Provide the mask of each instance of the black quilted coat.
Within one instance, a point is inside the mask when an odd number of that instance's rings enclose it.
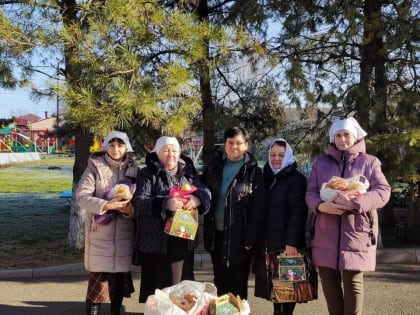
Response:
[[[167,254],[167,240],[168,236],[164,231],[164,227],[166,220],[172,212],[165,209],[164,205],[168,196],[170,189],[175,185],[169,174],[160,164],[156,153],[152,152],[146,158],[146,166],[139,171],[137,178],[137,188],[133,200],[137,218],[137,225],[135,245],[136,250],[144,253]],[[177,184],[182,185],[186,183],[193,184],[199,188],[193,194],[201,200],[201,204],[198,208],[199,214],[204,214],[209,210],[210,204],[210,192],[200,183],[194,166],[192,160],[185,156],[181,156],[178,165],[178,170],[175,176]],[[194,241],[189,241],[188,248],[194,249]]]
[[[262,170],[258,165],[256,160],[252,154],[246,152],[244,165],[241,168],[229,187],[226,199],[225,215],[224,240],[225,245],[223,251],[223,263],[240,263],[249,260],[249,251],[245,250],[244,246],[251,246],[254,248],[262,228],[264,216],[264,191]],[[212,198],[210,211],[204,217],[204,245],[206,250],[211,254],[214,247],[215,227],[215,223],[214,212],[217,206],[220,189],[222,184],[223,170],[225,159],[223,152],[219,152],[215,159],[206,167],[201,177],[202,182],[211,192]]]

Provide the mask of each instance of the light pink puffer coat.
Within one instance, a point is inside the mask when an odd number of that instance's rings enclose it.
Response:
[[[84,261],[86,270],[93,272],[129,272],[131,267],[135,233],[134,230],[134,222],[132,218],[119,214],[110,222],[106,225],[100,225],[95,222],[94,217],[95,214],[104,214],[102,210],[107,200],[103,199],[106,193],[121,180],[125,178],[129,178],[135,182],[138,168],[133,158],[128,155],[124,162],[118,162],[111,159],[104,153],[93,153],[88,161],[88,165],[79,182],[76,194],[76,199],[80,208],[86,211],[85,234],[85,250]]]
[[[321,156],[314,161],[308,183],[306,197],[306,203],[314,215],[312,222],[312,230],[313,238],[311,242],[313,261],[316,266],[328,267],[337,270],[374,271],[376,264],[376,253],[378,234],[378,220],[377,209],[383,207],[390,198],[391,188],[381,170],[381,163],[376,157],[365,153],[365,143],[363,139],[345,151],[340,151],[330,144],[326,155]],[[357,204],[353,212],[339,216],[317,212],[318,206],[322,201],[320,197],[320,189],[323,183],[328,181],[333,176],[349,178],[358,175],[363,175],[369,180],[370,186],[365,194],[352,199]]]

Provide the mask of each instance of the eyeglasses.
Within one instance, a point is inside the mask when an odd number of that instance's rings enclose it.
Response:
[[[232,146],[230,147],[237,145],[235,146],[240,146],[246,143],[244,142],[240,142],[228,141],[226,142],[228,146]]]

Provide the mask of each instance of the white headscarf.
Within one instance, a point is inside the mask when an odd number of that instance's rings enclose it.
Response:
[[[175,137],[163,136],[159,138],[158,138],[152,152],[154,152],[158,153],[164,146],[169,144],[174,145],[177,147],[178,151],[178,156],[180,156],[181,152],[181,148],[179,143],[177,139]]]
[[[108,144],[110,140],[117,138],[124,142],[127,148],[127,152],[133,152],[133,150],[128,137],[126,133],[119,131],[113,130],[115,131],[110,132],[105,138],[103,142],[102,147],[104,150],[108,150]]]
[[[296,159],[290,146],[286,140],[282,138],[277,138],[271,143],[268,155],[268,163],[270,167],[274,174],[276,174],[286,167],[296,162]],[[285,155],[282,161],[281,165],[279,169],[275,169],[272,165],[270,160],[270,156],[272,148],[275,142],[276,142],[279,141],[284,142],[286,146]]]
[[[367,134],[361,127],[355,118],[351,117],[334,122],[329,131],[329,139],[330,143],[334,143],[334,137],[336,132],[340,130],[346,130],[350,132],[354,137],[356,141],[357,141],[365,137]]]

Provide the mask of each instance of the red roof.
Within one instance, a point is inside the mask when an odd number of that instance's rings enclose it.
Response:
[[[32,114],[28,114],[26,115],[20,116],[15,118],[16,124],[18,126],[26,126],[32,123],[42,120],[42,118],[36,115]]]

